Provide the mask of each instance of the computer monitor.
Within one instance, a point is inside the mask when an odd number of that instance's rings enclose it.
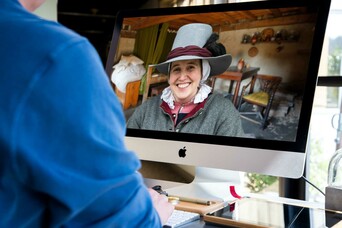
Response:
[[[203,23],[210,24],[215,32],[219,34],[219,41],[225,46],[227,53],[232,55],[232,67],[237,66],[239,59],[244,58],[246,67],[259,67],[257,74],[277,75],[283,78],[275,96],[273,113],[269,115],[273,120],[278,116],[280,128],[275,128],[276,124],[267,126],[265,130],[260,130],[258,125],[242,118],[245,133],[246,137],[228,137],[205,134],[195,134],[137,129],[127,129],[127,147],[136,153],[141,160],[189,166],[256,173],[289,178],[298,178],[302,176],[305,162],[310,120],[319,64],[330,2],[325,0],[319,1],[287,0],[285,1],[264,1],[170,8],[146,9],[122,11],[117,15],[106,66],[107,75],[111,77],[114,65],[118,63],[122,55],[135,55],[134,46],[140,30],[152,26],[161,26],[167,22],[170,37],[176,32],[180,26],[190,23]],[[213,89],[213,93],[221,93],[229,99],[234,90],[225,90],[226,81],[216,82],[221,83],[222,91]],[[137,55],[148,65],[166,61],[162,53],[160,58],[156,63]],[[134,108],[124,109],[127,119]],[[240,87],[249,82],[251,78],[241,81]],[[164,44],[165,52],[169,52],[171,47]],[[272,134],[272,131],[282,131],[282,135]],[[179,190],[174,191],[180,195]],[[185,152],[185,156],[179,154]],[[242,95],[238,93],[237,98]]]

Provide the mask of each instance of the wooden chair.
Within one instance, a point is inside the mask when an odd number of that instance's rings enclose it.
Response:
[[[168,81],[168,76],[160,73],[155,76],[157,77],[153,77],[153,75],[154,67],[150,65],[147,70],[146,77],[146,82],[144,91],[143,95],[142,102],[146,101],[148,98],[149,93],[150,89],[150,87],[156,84],[165,83]]]
[[[241,96],[240,96],[238,105],[238,109],[242,117],[257,123],[261,124],[261,128],[264,129],[268,126],[269,111],[270,112],[274,97],[278,87],[282,80],[282,78],[278,76],[264,75],[259,74],[254,76],[253,76],[252,80],[242,88]],[[242,111],[242,103],[247,103],[253,105],[257,107],[257,111],[245,111],[247,112]],[[248,117],[250,115],[257,115],[258,120],[252,119]],[[258,89],[255,88],[259,85]],[[249,91],[246,90],[249,88]]]
[[[126,86],[126,91],[125,93],[121,91],[116,87],[114,87],[115,92],[120,101],[123,106],[124,111],[125,110],[131,107],[133,107],[137,106],[139,95],[139,89],[141,81],[142,80],[136,80],[138,81],[128,82]]]

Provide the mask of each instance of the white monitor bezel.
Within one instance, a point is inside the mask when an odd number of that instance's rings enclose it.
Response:
[[[321,48],[312,48],[308,74],[308,79],[303,97],[304,101],[302,105],[298,128],[297,137],[295,142],[270,140],[202,135],[149,131],[133,129],[127,129],[127,134],[126,139],[127,147],[133,151],[143,160],[216,168],[256,173],[291,178],[298,178],[302,176],[304,168],[311,113],[314,94],[316,85],[319,62],[320,60]],[[312,47],[321,47],[323,43],[326,22],[330,4],[330,1],[316,1],[296,0],[294,1],[266,1],[203,6],[140,10],[122,11],[118,14],[114,31],[106,68],[107,74],[111,75],[115,53],[122,21],[123,17],[135,17],[151,15],[176,14],[182,14],[198,12],[210,12],[221,11],[272,8],[299,6],[319,7],[318,15],[319,21],[316,25],[313,43]],[[178,156],[178,150],[184,147],[187,147],[187,156],[184,158]]]

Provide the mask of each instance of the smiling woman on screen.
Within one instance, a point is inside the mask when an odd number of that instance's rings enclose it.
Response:
[[[231,63],[232,59],[231,55],[227,54],[225,48],[222,44],[216,42],[218,39],[218,35],[212,32],[211,26],[207,24],[197,23],[193,23],[182,26],[178,31],[171,50],[165,62],[154,65],[159,72],[168,75],[168,80],[169,86],[165,88],[160,96],[153,97],[148,100],[138,107],[128,121],[127,127],[130,128],[178,132],[229,136],[242,136],[243,132],[240,119],[239,114],[230,100],[219,94],[213,94],[210,86],[206,85],[206,81],[210,76],[222,74],[228,68]]]

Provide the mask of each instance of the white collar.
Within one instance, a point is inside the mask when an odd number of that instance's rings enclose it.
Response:
[[[195,104],[203,102],[208,96],[211,93],[212,89],[211,87],[205,84],[200,84],[200,88],[195,96],[193,103]],[[174,101],[175,100],[171,90],[170,86],[163,90],[161,97],[162,100],[166,102],[171,109],[173,109],[175,108]]]

